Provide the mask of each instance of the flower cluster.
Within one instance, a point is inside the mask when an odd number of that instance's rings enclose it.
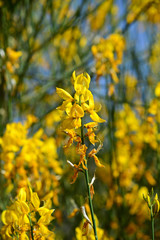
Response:
[[[76,129],[81,127],[81,120],[84,116],[85,113],[89,113],[91,119],[95,122],[100,123],[105,122],[105,120],[104,120],[98,116],[97,112],[100,110],[101,106],[96,107],[93,96],[90,90],[89,91],[90,80],[90,76],[86,73],[81,74],[77,76],[76,76],[75,72],[73,72],[72,77],[72,82],[74,86],[75,92],[74,97],[72,97],[69,93],[64,90],[60,88],[56,89],[58,95],[64,100],[61,106],[56,109],[58,109],[66,112],[66,117],[62,124],[62,128],[63,130],[70,129]]]
[[[51,205],[51,201],[49,198],[44,202],[43,206],[41,206],[39,197],[35,191],[34,193],[29,185],[27,188],[21,188],[17,196],[11,205],[7,209],[2,212],[1,218],[4,225],[1,229],[2,239],[16,239],[27,240],[31,239],[40,240],[49,240],[54,239],[54,233],[48,229],[47,225],[48,226],[53,219],[52,214],[54,210],[52,209],[50,210]]]
[[[117,75],[118,71],[118,67],[122,62],[123,52],[125,48],[125,44],[124,37],[117,33],[113,34],[112,34],[106,39],[101,39],[99,43],[97,45],[93,45],[92,48],[92,52],[96,62],[96,71],[98,76],[107,75],[105,74],[110,74],[114,82],[117,83],[119,82]]]
[[[76,150],[78,155],[80,155],[80,160],[78,165],[74,164],[75,172],[75,177],[77,177],[78,171],[80,171],[79,167],[82,165],[83,169],[86,169],[86,158],[87,146],[82,142],[82,138],[77,134],[76,129],[79,129],[81,127],[87,129],[87,131],[84,137],[88,137],[89,140],[94,146],[97,141],[94,131],[98,124],[99,123],[105,122],[105,120],[99,117],[97,113],[100,109],[100,105],[97,107],[95,104],[93,96],[89,89],[90,81],[90,76],[86,73],[81,74],[77,76],[73,71],[72,77],[72,81],[75,91],[74,98],[66,91],[60,88],[56,89],[58,95],[64,100],[61,106],[58,107],[58,109],[66,113],[65,119],[62,122],[62,129],[69,137],[68,143],[64,147],[66,148],[71,146],[74,141],[77,142],[77,146]],[[88,154],[88,158],[93,157],[97,166],[101,167],[104,166],[100,163],[96,154],[99,150],[94,149]],[[95,122],[90,122],[84,125],[82,123],[82,118],[84,118],[85,114],[89,114],[90,118]]]
[[[78,63],[80,60],[78,53],[78,49],[79,47],[83,48],[86,44],[87,41],[85,36],[83,35],[82,34],[79,28],[75,27],[74,28],[70,28],[66,30],[63,34],[58,34],[55,38],[53,43],[54,45],[57,49],[57,53],[63,62],[67,65],[71,64],[72,62],[73,61]]]
[[[39,196],[44,197],[49,194],[52,196],[54,204],[58,206],[58,195],[59,177],[62,173],[62,169],[59,162],[57,160],[57,156],[56,143],[54,137],[47,137],[44,133],[42,129],[39,129],[32,137],[28,137],[29,130],[31,124],[38,120],[32,115],[28,115],[27,121],[23,124],[19,122],[15,123],[8,124],[5,132],[2,138],[0,138],[1,152],[0,157],[2,161],[2,166],[3,168],[2,173],[6,180],[6,191],[11,192],[15,187],[19,188],[27,186],[28,176],[30,181],[34,186],[35,190],[38,192]]]
[[[152,214],[154,218],[155,216],[159,211],[160,209],[160,204],[159,202],[157,192],[155,195],[153,190],[153,188],[151,194],[148,194],[146,197],[145,195],[143,196],[145,201],[146,201],[147,204],[149,209],[151,210],[151,214]]]

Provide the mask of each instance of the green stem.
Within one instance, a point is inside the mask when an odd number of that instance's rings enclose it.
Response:
[[[152,207],[151,205],[151,221],[152,235],[152,240],[154,240],[154,219]]]
[[[31,239],[34,240],[33,229],[32,221],[31,220],[31,216],[29,212],[28,216],[30,224],[31,232]]]
[[[94,213],[92,201],[90,190],[89,177],[87,163],[87,159],[85,165],[86,166],[85,173],[85,177],[87,188],[88,195],[89,201],[90,210],[92,219],[93,226],[95,238],[95,240],[98,240],[96,225],[94,215]],[[82,118],[81,129],[81,138],[82,144],[84,144],[84,140],[83,125],[83,120]],[[79,102],[81,106],[81,99]]]
[[[89,181],[88,171],[89,170],[85,169],[85,176],[87,188],[89,201],[89,204],[92,218],[93,226],[94,231],[95,239],[98,240],[97,232],[96,227],[95,218],[94,217],[94,213],[92,201],[90,190]],[[85,165],[87,168],[87,163]]]
[[[18,240],[19,239],[19,235],[17,231],[16,233],[16,239]]]

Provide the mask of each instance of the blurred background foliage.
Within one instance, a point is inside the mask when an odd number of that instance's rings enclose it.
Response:
[[[80,224],[82,216],[74,210],[84,204],[86,193],[83,179],[80,174],[75,184],[70,185],[73,172],[66,160],[76,161],[77,157],[74,146],[64,151],[63,146],[66,142],[65,135],[61,132],[59,127],[61,116],[56,108],[61,102],[55,91],[56,87],[61,87],[72,93],[72,88],[70,80],[73,70],[77,73],[88,72],[92,79],[91,84],[91,90],[97,102],[102,104],[101,116],[107,121],[98,128],[98,136],[104,146],[98,154],[105,168],[96,170],[95,193],[93,200],[96,215],[100,226],[105,234],[99,239],[128,239],[150,239],[149,214],[142,196],[153,187],[159,194],[160,155],[160,45],[160,0],[102,0],[91,1],[87,0],[74,1],[68,0],[14,0],[6,1],[0,0],[0,105],[1,165],[1,191],[2,195],[0,207],[1,213],[21,186],[25,186],[29,178],[42,200],[50,193],[55,211],[52,229],[54,228],[56,239],[82,239]],[[160,234],[159,215],[156,219],[155,233],[158,240]],[[95,168],[92,161],[89,167],[91,176],[94,176]],[[83,239],[95,239],[90,237]],[[8,156],[9,151],[13,153]]]

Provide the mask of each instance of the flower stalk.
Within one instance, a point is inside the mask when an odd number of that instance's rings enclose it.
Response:
[[[154,218],[152,206],[151,207],[150,211],[151,209],[151,224],[152,236],[152,240],[154,240]]]
[[[93,226],[95,238],[95,240],[98,240],[96,225],[94,215],[94,213],[92,201],[90,189],[89,178],[87,163],[87,162],[86,160],[85,167],[86,165],[85,173],[85,177],[87,189],[88,194],[89,204],[91,214]],[[83,127],[83,123],[82,121],[81,132],[81,138],[82,144],[84,144]]]
[[[158,194],[156,194],[158,193],[154,194],[154,190],[152,188],[151,194],[149,194],[146,196],[143,195],[143,197],[147,204],[150,211],[151,220],[151,224],[152,240],[156,239],[154,237],[154,219],[156,215],[157,214],[158,214],[160,208],[160,204],[158,198]]]
[[[29,212],[28,217],[30,223],[31,235],[31,239],[34,240],[33,229],[33,225],[31,220],[31,216]]]
[[[95,129],[98,125],[98,123],[102,123],[106,121],[100,117],[97,113],[101,108],[100,104],[96,106],[94,101],[94,97],[89,89],[90,81],[90,77],[87,73],[83,73],[77,76],[76,75],[75,70],[72,75],[71,81],[74,87],[75,92],[73,97],[65,90],[60,88],[56,88],[57,94],[63,99],[63,103],[57,109],[66,113],[61,125],[62,130],[66,133],[69,137],[67,144],[65,144],[64,148],[68,148],[75,142],[77,146],[76,149],[77,154],[80,155],[79,164],[72,164],[69,160],[68,163],[70,164],[74,171],[73,179],[72,184],[76,181],[79,172],[83,172],[85,174],[85,178],[87,187],[87,191],[89,202],[89,206],[91,214],[92,222],[92,226],[94,231],[95,240],[98,240],[98,238],[93,208],[92,199],[94,192],[93,183],[89,181],[89,177],[87,163],[87,158],[93,158],[97,167],[104,167],[100,162],[96,155],[101,147],[98,147],[98,149],[93,148],[87,156],[86,152],[88,147],[85,145],[84,140],[87,137],[90,143],[94,146],[96,142],[99,142],[95,134]],[[84,124],[83,121],[85,114],[89,115],[93,122],[91,122]],[[87,236],[88,233],[87,228],[88,223],[91,224],[88,220],[84,225],[85,232],[83,236]],[[81,131],[80,135],[75,131],[78,129]],[[86,131],[84,136],[84,127]]]

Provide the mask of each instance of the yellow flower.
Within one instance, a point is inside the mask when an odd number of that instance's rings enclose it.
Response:
[[[73,99],[73,97],[66,91],[60,88],[56,88],[56,91],[57,93],[62,99],[67,100],[68,100],[72,101]]]
[[[160,82],[159,82],[156,87],[155,89],[155,93],[156,97],[160,97]]]
[[[63,129],[70,129],[77,128],[81,127],[81,119],[84,115],[84,111],[83,111],[82,107],[75,103],[74,104],[71,108],[69,113],[68,111],[68,117],[63,121],[62,125]]]
[[[97,45],[93,45],[92,48],[92,52],[96,62],[96,69],[98,77],[106,74],[110,74],[114,82],[118,84],[119,80],[117,76],[118,70],[119,72],[118,67],[122,62],[123,52],[125,48],[125,42],[124,37],[117,33],[113,34],[112,34],[106,39],[101,39],[99,43]]]
[[[65,111],[67,115],[65,119],[64,119],[62,123],[62,127],[64,130],[67,129],[76,129],[81,127],[81,120],[84,116],[84,114],[88,112],[89,113],[92,120],[101,123],[106,121],[101,118],[100,118],[96,112],[94,100],[92,93],[89,90],[90,81],[90,77],[87,73],[83,73],[76,76],[75,70],[72,75],[72,79],[71,80],[74,86],[75,91],[74,98],[66,91],[60,88],[56,88],[56,91],[59,96],[64,100],[62,104],[62,105],[57,108],[59,110]]]
[[[85,159],[87,147],[84,143],[83,145],[79,145],[77,148],[77,152],[80,156],[80,160],[78,165],[79,167],[82,163],[83,168],[86,169],[87,169],[85,165],[86,163],[86,157]]]
[[[66,145],[64,145],[64,148],[67,148],[71,146],[74,140],[75,141],[79,143],[81,143],[81,138],[77,135],[73,129],[68,129],[65,131],[64,132],[70,137]]]
[[[47,237],[51,236],[54,237],[54,233],[50,231],[47,227],[53,219],[52,215],[53,211],[53,209],[48,209],[48,203],[50,202],[46,202],[41,208],[40,205],[40,201],[37,193],[32,191],[31,187],[29,186],[27,190],[25,188],[21,188],[16,198],[16,199],[10,207],[8,207],[8,210],[3,211],[2,214],[1,218],[4,225],[1,230],[4,239],[8,239],[7,236],[10,239],[18,236],[19,238],[17,239],[28,240],[28,238],[27,233],[31,234],[31,225],[32,223],[34,239],[38,239],[35,237],[40,236],[44,237],[43,236]],[[40,216],[38,220],[35,217],[36,212],[38,212]]]
[[[96,122],[91,122],[89,123],[84,125],[84,127],[88,128],[87,129],[87,133],[86,136],[88,136],[90,142],[91,142],[94,146],[96,142],[97,142],[99,141],[95,139],[96,136],[94,132],[94,127],[95,129],[98,125],[98,123]]]
[[[7,47],[7,54],[9,58],[13,63],[17,62],[17,60],[18,60],[21,55],[22,57],[22,52],[20,51],[15,51],[9,47]]]
[[[88,157],[93,157],[96,165],[99,167],[103,167],[105,166],[101,164],[97,156],[95,154],[99,151],[95,149],[92,149],[88,155]]]
[[[81,95],[82,93],[82,96],[89,87],[90,83],[90,75],[89,77],[88,73],[83,73],[77,76],[76,75],[75,70],[72,75],[72,80],[74,87],[75,90],[78,95]]]
[[[19,67],[18,60],[19,62],[19,57],[23,56],[22,55],[22,52],[18,51],[15,51],[9,47],[8,46],[6,50],[7,54],[8,60],[6,63],[6,66],[8,70],[11,74],[14,73],[14,70]]]
[[[160,207],[159,199],[158,201],[158,196],[157,192],[155,195],[153,190],[153,188],[150,194],[147,194],[147,196],[143,195],[144,200],[146,201],[149,209],[150,209],[151,213],[153,216],[154,218],[155,216],[159,211]]]

